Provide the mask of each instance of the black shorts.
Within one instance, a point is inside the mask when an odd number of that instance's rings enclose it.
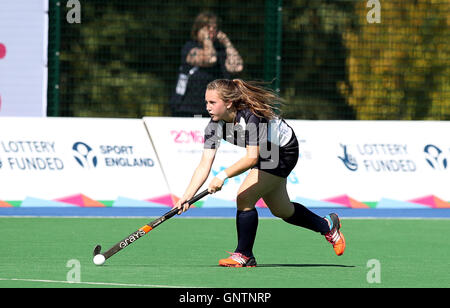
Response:
[[[264,158],[264,155],[260,155],[258,162],[252,169],[258,169],[280,177],[287,178],[296,165],[299,157],[299,146],[298,141],[294,133],[293,134],[289,142],[284,146],[277,149],[279,154],[272,155],[268,158]],[[272,149],[268,149],[270,153]],[[261,153],[261,146],[260,151]]]

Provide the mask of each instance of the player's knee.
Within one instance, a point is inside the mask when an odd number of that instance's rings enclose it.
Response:
[[[273,216],[283,219],[286,219],[292,216],[292,213],[287,212],[289,211],[278,209],[271,209],[269,208]]]
[[[285,206],[280,204],[276,204],[276,206],[273,206],[273,204],[269,203],[265,200],[266,203],[271,212],[274,216],[282,219],[286,219],[292,216],[294,212],[294,211],[293,207],[289,204]]]

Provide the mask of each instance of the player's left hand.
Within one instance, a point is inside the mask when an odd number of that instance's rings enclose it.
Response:
[[[208,187],[208,191],[211,193],[214,193],[220,191],[224,183],[225,182],[215,176],[210,183]]]

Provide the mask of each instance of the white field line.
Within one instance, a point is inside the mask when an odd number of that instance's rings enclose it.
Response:
[[[142,284],[136,284],[118,283],[110,282],[112,283],[104,282],[77,282],[63,281],[53,280],[35,279],[13,278],[0,278],[0,281],[13,281],[30,282],[45,283],[68,284],[75,285],[90,285],[103,286],[132,287],[136,287],[159,288],[194,288],[192,287],[182,286],[164,285]]]

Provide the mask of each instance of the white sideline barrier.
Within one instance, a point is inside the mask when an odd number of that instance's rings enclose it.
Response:
[[[172,206],[172,194],[181,198],[202,155],[204,139],[204,130],[209,120],[205,118],[183,118],[147,117],[142,119],[46,118],[0,118],[0,207],[7,206],[1,201],[23,201],[20,206],[103,206],[97,201],[108,201],[111,206]],[[449,207],[450,160],[449,122],[349,121],[311,121],[287,120],[296,133],[300,146],[299,161],[287,180],[287,189],[291,200],[302,203],[309,207],[366,207],[369,202],[379,208]],[[236,194],[248,172],[227,180],[221,191],[202,200],[203,207],[235,207]],[[201,189],[205,188],[214,175],[233,164],[245,154],[245,150],[222,141],[209,177]],[[256,206],[265,206],[260,202]]]
[[[64,205],[56,203],[46,203],[41,200],[51,200],[55,201],[81,194],[91,199],[115,201],[125,198],[139,200],[145,200],[170,194],[163,176],[162,171],[142,120],[138,119],[53,118],[21,118],[9,117],[0,119],[0,200],[26,200],[25,205]]]
[[[410,200],[428,199],[421,203],[433,207],[434,197],[450,201],[450,168],[449,164],[450,154],[450,122],[424,121],[318,121],[286,120],[294,130],[300,143],[300,156],[296,167],[288,178],[287,187],[291,199],[313,207],[331,207],[335,206],[360,207],[362,202],[378,202],[379,207],[402,207],[409,208],[417,206]],[[153,117],[144,119],[158,154],[172,193],[180,197],[186,188],[201,157],[203,146],[204,130],[209,120],[205,118],[163,118]],[[245,154],[244,150],[223,141],[217,155],[209,178],[204,186],[209,182],[213,175],[234,163]],[[235,200],[237,190],[245,177],[246,173],[235,178],[229,179],[222,190],[206,200],[204,206],[235,206],[230,202]]]
[[[204,130],[209,121],[209,118],[178,118],[156,117],[145,117],[144,120],[161,163],[171,191],[176,196],[181,197],[189,183],[196,168],[200,161],[202,155],[204,139]],[[201,189],[205,189],[210,181],[217,173],[231,165],[245,154],[245,149],[237,147],[223,140],[217,154],[209,177]],[[237,190],[247,173],[228,180],[221,191],[215,194],[204,198],[205,206],[212,206],[221,207],[221,206],[232,207],[236,205],[230,201],[235,200]],[[226,200],[222,203],[220,200]]]
[[[298,194],[311,199],[323,199],[345,194],[361,201],[378,201],[384,199],[400,200],[404,201],[431,195],[437,196],[445,201],[450,201],[450,168],[449,164],[450,154],[450,123],[433,121],[288,121],[295,131],[300,142],[300,159],[294,171],[299,178],[299,185],[295,190]]]

